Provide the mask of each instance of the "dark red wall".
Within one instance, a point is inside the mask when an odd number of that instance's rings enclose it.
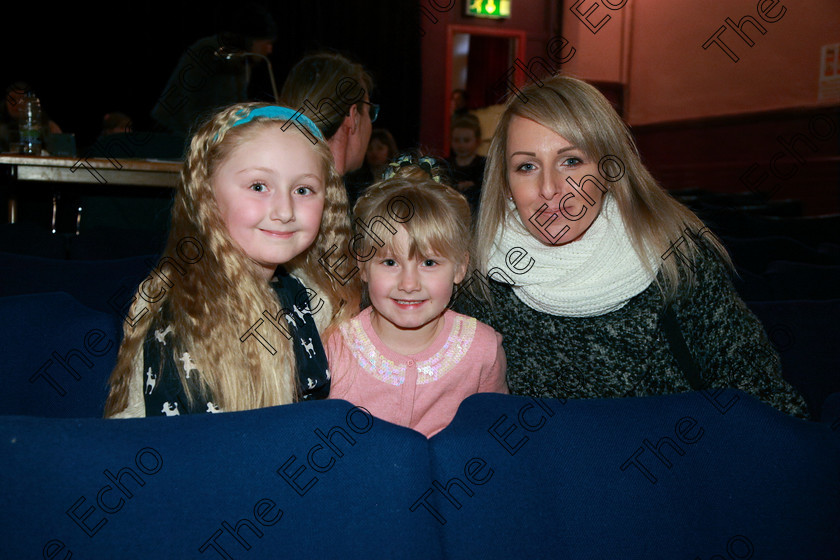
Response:
[[[804,214],[810,215],[840,212],[840,111],[836,108],[813,108],[740,116],[731,116],[659,125],[633,126],[633,131],[645,164],[667,189],[699,188],[720,192],[756,191],[772,195],[770,200],[797,199],[802,201]]]

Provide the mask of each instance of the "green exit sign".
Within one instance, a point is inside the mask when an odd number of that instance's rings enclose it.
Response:
[[[466,15],[479,17],[496,18],[510,18],[510,5],[512,0],[466,0]]]

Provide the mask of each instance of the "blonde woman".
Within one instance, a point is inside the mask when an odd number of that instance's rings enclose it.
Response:
[[[350,234],[345,190],[333,166],[331,152],[318,129],[307,117],[295,116],[295,109],[249,102],[224,109],[202,126],[192,139],[174,202],[171,231],[164,258],[139,288],[130,308],[105,410],[106,417],[154,416],[244,410],[328,396],[329,370],[315,320],[322,328],[358,310],[358,280],[338,282],[319,265],[318,259],[335,246],[346,247]]]
[[[508,367],[508,384],[512,393],[554,398],[596,398],[666,394],[707,387],[739,388],[792,415],[806,416],[804,399],[781,377],[780,362],[759,321],[738,297],[728,277],[731,262],[719,239],[689,210],[666,193],[643,166],[628,128],[598,90],[578,79],[556,75],[540,84],[529,84],[507,102],[490,147],[477,227],[475,252],[482,296],[491,303],[460,296],[457,308],[489,324],[504,336]]]

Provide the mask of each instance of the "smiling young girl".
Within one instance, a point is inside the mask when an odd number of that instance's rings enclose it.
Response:
[[[329,374],[315,319],[322,326],[345,317],[358,308],[358,282],[337,283],[321,271],[317,260],[334,245],[345,246],[350,233],[345,190],[334,168],[329,148],[312,122],[285,107],[250,103],[231,106],[213,117],[193,136],[174,203],[171,232],[165,255],[174,256],[185,238],[200,249],[201,257],[187,267],[175,267],[173,259],[166,260],[140,286],[130,308],[117,364],[110,381],[111,391],[106,406],[106,417],[127,417],[244,410],[324,397],[329,393]]]
[[[471,394],[483,392],[507,393],[505,378],[506,363],[500,335],[481,322],[447,309],[455,285],[464,279],[469,261],[470,227],[470,209],[464,197],[453,189],[438,182],[438,172],[429,158],[421,158],[418,166],[410,157],[402,157],[393,166],[398,169],[394,175],[370,187],[354,206],[357,222],[386,224],[374,230],[383,247],[369,235],[357,236],[355,251],[371,305],[345,324],[328,339],[327,349],[332,375],[331,398],[341,398],[363,407],[381,419],[412,428],[430,437],[445,427],[453,418],[461,401]],[[398,222],[388,218],[394,200],[410,208],[408,216]]]

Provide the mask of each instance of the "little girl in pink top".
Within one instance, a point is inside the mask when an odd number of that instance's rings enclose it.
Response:
[[[461,401],[469,395],[482,392],[508,393],[505,379],[506,363],[501,336],[486,324],[448,309],[454,286],[465,278],[469,261],[471,209],[462,194],[440,183],[439,172],[432,159],[404,156],[390,166],[385,179],[371,186],[357,202],[354,209],[358,231],[349,248],[357,260],[370,304],[358,316],[342,324],[328,339],[326,350],[332,375],[330,397],[343,399],[365,408],[378,418],[417,430],[430,438],[451,422]]]

